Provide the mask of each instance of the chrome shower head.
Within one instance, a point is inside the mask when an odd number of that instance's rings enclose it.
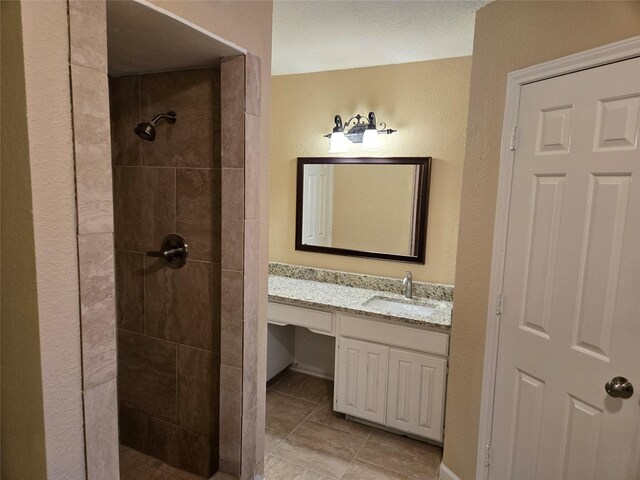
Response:
[[[158,121],[162,119],[166,119],[170,124],[176,123],[176,113],[170,110],[169,112],[161,114],[156,115],[150,122],[146,122],[140,123],[135,126],[134,130],[137,135],[144,140],[150,141],[154,141],[156,136],[156,129],[155,127]]]

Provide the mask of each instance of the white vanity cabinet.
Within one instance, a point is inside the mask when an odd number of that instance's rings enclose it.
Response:
[[[268,322],[278,326],[292,325],[306,328],[325,337],[335,337],[334,409],[350,416],[437,441],[443,441],[443,427],[447,362],[449,343],[448,333],[426,329],[401,322],[348,314],[340,314],[308,308],[269,302],[268,308]],[[276,352],[268,352],[271,357]]]
[[[396,429],[438,441],[442,441],[448,345],[448,334],[418,328],[353,316],[338,315],[338,330],[335,377],[334,407],[337,411]]]
[[[386,416],[388,366],[389,358],[389,347],[369,342],[344,337],[340,338],[336,363],[337,381],[334,385],[335,409],[340,412],[374,422],[384,424]]]
[[[387,396],[386,425],[393,428],[436,440],[442,441],[442,432],[447,359],[431,355],[392,348],[389,354],[389,366]]]

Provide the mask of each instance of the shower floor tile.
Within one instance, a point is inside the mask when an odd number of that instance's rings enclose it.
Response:
[[[120,449],[120,466],[121,480],[203,480],[203,477],[198,476],[181,470],[171,466],[153,457],[144,454],[121,444]]]
[[[265,480],[436,480],[443,449],[400,435],[390,433],[347,420],[332,409],[333,383],[326,380],[294,372],[285,372],[268,385],[266,419],[266,441]]]

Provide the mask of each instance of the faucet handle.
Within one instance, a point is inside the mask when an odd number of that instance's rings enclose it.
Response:
[[[410,271],[406,271],[406,275],[405,278],[412,279],[412,272]]]

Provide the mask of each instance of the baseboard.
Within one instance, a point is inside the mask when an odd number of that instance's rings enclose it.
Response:
[[[293,363],[287,370],[292,371],[330,380],[334,380],[333,374],[327,372],[321,371],[306,367],[296,363]]]
[[[440,471],[439,480],[461,480],[457,475],[453,473],[450,469],[443,464],[441,464],[440,467]]]

